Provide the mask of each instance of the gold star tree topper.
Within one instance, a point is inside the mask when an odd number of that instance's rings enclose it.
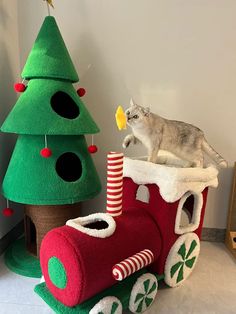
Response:
[[[52,0],[43,0],[45,1],[53,8],[54,8]]]

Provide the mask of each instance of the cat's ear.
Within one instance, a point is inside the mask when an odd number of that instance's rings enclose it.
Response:
[[[133,106],[137,106],[137,105],[133,99],[132,97],[130,100],[130,105]]]
[[[150,109],[151,108],[147,107],[143,109],[144,115],[148,117],[150,114]]]

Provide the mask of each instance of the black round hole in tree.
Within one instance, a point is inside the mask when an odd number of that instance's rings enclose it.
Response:
[[[80,158],[74,153],[70,152],[67,152],[63,154],[57,159],[56,166],[56,171],[57,173],[64,181],[71,182],[77,181],[81,176],[82,174],[82,166]]]
[[[236,237],[234,237],[233,240],[236,244]]]
[[[60,116],[64,118],[70,119],[74,119],[78,117],[80,113],[79,108],[72,98],[66,93],[61,91],[57,91],[51,98],[51,106],[54,111]]]

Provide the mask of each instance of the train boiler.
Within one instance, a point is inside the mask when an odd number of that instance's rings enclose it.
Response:
[[[208,186],[216,187],[218,183],[217,178],[218,171],[212,165],[204,169],[172,167],[165,165],[152,164],[146,161],[123,158],[123,154],[113,152],[108,154],[107,181],[107,196],[106,213],[98,213],[67,221],[66,225],[52,230],[43,239],[40,252],[40,260],[45,282],[36,286],[35,290],[56,313],[120,314],[127,308],[133,313],[141,313],[151,306],[158,290],[158,281],[164,279],[167,285],[174,287],[180,285],[190,275],[196,264],[200,249],[200,239],[206,203]]]

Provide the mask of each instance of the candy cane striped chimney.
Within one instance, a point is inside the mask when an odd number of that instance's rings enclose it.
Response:
[[[122,210],[123,180],[123,153],[111,152],[109,152],[107,158],[107,199],[106,212],[112,216],[118,216],[122,214]]]

